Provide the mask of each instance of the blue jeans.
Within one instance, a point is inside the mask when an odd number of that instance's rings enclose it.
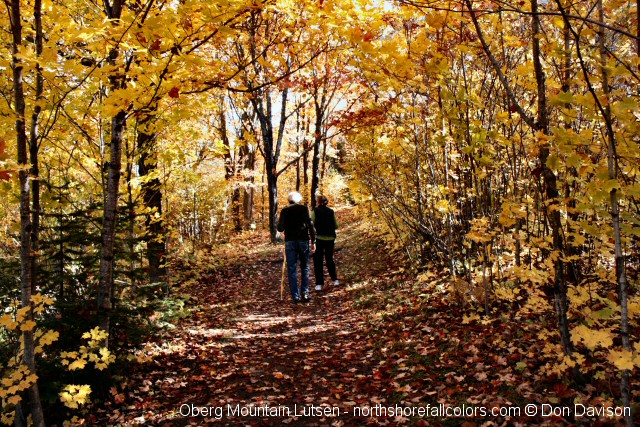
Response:
[[[285,241],[285,249],[287,268],[288,277],[290,288],[291,296],[293,300],[300,300],[300,292],[298,288],[297,271],[298,260],[299,261],[302,275],[301,282],[301,292],[303,296],[309,294],[309,260],[310,250],[308,241],[297,240],[295,241]]]

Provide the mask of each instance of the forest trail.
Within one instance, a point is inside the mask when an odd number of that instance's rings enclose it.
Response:
[[[616,426],[624,424],[621,417],[584,416],[578,421],[572,413],[542,414],[543,408],[572,408],[576,401],[597,409],[608,403],[602,398],[604,383],[595,381],[581,389],[549,372],[555,359],[543,356],[546,343],[538,338],[545,324],[553,321],[553,316],[542,317],[534,311],[517,315],[503,306],[502,314],[482,319],[477,313],[483,305],[469,301],[460,306],[449,277],[435,270],[409,274],[403,268],[399,253],[385,244],[381,234],[359,219],[356,208],[337,211],[341,225],[336,246],[337,274],[344,284],[313,295],[311,303],[292,305],[286,288],[281,300],[282,245],[270,245],[266,231],[247,233],[218,246],[184,271],[185,284],[174,293],[188,295],[189,315],[176,323],[176,327],[153,339],[117,385],[111,389],[108,401],[85,417],[83,425],[118,426],[144,425],[163,426],[211,425],[238,426],[359,426],[363,425],[498,426],[524,425],[565,426],[585,422],[589,425]],[[399,408],[409,413],[390,413],[388,408]],[[532,407],[539,411],[533,416],[523,411]],[[418,409],[431,411],[427,414],[410,413]]]
[[[141,369],[128,379],[123,394],[116,394],[117,409],[106,412],[110,423],[121,425],[138,424],[172,426],[197,425],[278,425],[289,423],[293,425],[343,425],[346,421],[364,425],[368,421],[354,419],[352,409],[355,404],[382,401],[382,391],[375,390],[374,372],[376,368],[364,318],[354,306],[353,292],[373,278],[388,271],[388,253],[377,240],[365,235],[368,230],[352,218],[355,212],[345,209],[337,213],[341,224],[335,257],[341,284],[336,286],[325,284],[326,292],[313,291],[314,280],[311,276],[312,301],[308,304],[291,304],[287,282],[281,300],[282,245],[268,245],[266,233],[254,233],[243,243],[233,242],[212,255],[221,266],[195,283],[188,291],[199,308],[161,341],[148,346],[149,352],[154,353]],[[282,416],[241,416],[238,412],[267,406]],[[193,416],[195,407],[220,408],[208,416]],[[330,417],[319,414],[326,409],[333,411]]]

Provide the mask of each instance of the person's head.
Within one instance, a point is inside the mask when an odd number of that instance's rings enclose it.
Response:
[[[325,195],[319,194],[317,194],[316,197],[316,205],[320,206],[329,204],[328,203],[328,199]]]
[[[289,203],[292,204],[300,203],[301,202],[303,198],[301,194],[298,192],[294,191],[289,193],[288,198]]]

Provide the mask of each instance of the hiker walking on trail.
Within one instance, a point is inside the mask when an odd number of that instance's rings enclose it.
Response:
[[[323,263],[326,261],[327,268],[331,279],[334,285],[339,285],[336,272],[336,268],[334,260],[334,245],[336,237],[336,230],[338,226],[337,220],[334,211],[328,207],[328,200],[326,196],[322,195],[316,195],[316,207],[313,212],[312,219],[315,225],[317,237],[316,236],[317,247],[313,257],[314,262],[315,282],[316,284],[315,291],[322,291],[324,284],[324,274]]]
[[[306,302],[310,301],[309,278],[309,258],[310,252],[315,252],[315,246],[316,236],[315,229],[308,210],[306,206],[300,204],[302,197],[300,193],[296,192],[291,192],[288,196],[289,205],[283,208],[278,219],[277,230],[281,232],[284,231],[285,239],[285,251],[288,279],[293,303],[297,303],[301,301]],[[301,269],[301,290],[298,289],[297,270],[298,261]]]

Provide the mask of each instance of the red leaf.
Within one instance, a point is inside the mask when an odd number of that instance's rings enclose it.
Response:
[[[179,87],[173,87],[168,93],[171,98],[179,98],[180,94],[180,90]]]
[[[141,43],[147,43],[147,39],[146,38],[142,32],[137,32],[136,35],[137,40]]]

